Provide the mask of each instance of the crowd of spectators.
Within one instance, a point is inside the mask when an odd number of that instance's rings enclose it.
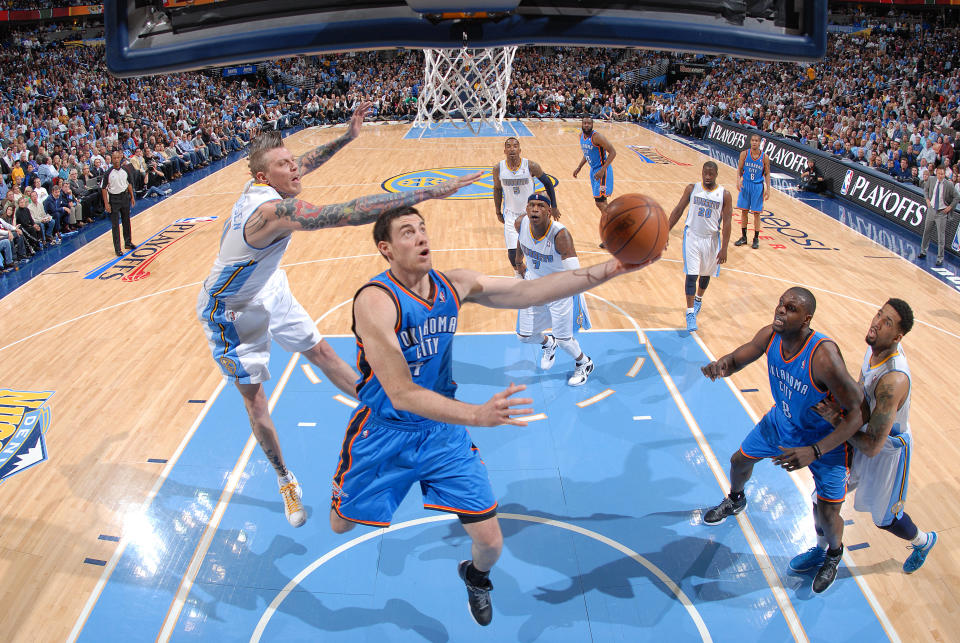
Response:
[[[895,180],[920,186],[942,162],[951,181],[960,176],[955,146],[960,124],[960,57],[956,45],[960,32],[956,27],[908,19],[902,16],[881,19],[859,16],[855,23],[864,31],[830,34],[826,58],[814,64],[733,61],[722,57],[710,61],[711,69],[705,76],[684,78],[668,89],[670,96],[653,96],[646,109],[645,119],[684,134],[700,136],[711,118],[724,118],[798,141],[819,150],[892,176]]]
[[[0,57],[0,213],[0,250],[5,266],[24,259],[104,214],[96,179],[108,168],[111,152],[120,149],[138,196],[164,198],[164,184],[242,149],[261,130],[346,122],[359,100],[373,100],[372,119],[412,121],[423,82],[423,54],[403,50],[292,58],[259,65],[256,74],[224,78],[217,70],[118,80],[106,72],[102,49],[45,43],[39,30],[8,33]],[[617,49],[521,48],[515,58],[506,114],[513,118],[582,117],[652,123],[687,135],[700,136],[711,118],[725,118],[777,134],[920,185],[935,164],[946,163],[948,178],[959,178],[954,136],[960,129],[960,59],[955,44],[960,32],[955,26],[856,15],[852,21],[870,30],[830,34],[827,57],[814,64],[781,63]],[[697,63],[706,73],[681,76],[656,92],[650,83],[663,83],[668,61]]]

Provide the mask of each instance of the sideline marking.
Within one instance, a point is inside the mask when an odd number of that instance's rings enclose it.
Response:
[[[225,386],[225,380],[221,379],[219,383],[207,402],[167,463],[141,505],[132,515],[142,515],[146,513],[156,495],[175,465],[181,454]],[[131,539],[131,531],[123,530],[119,544],[111,557],[76,621],[67,639],[68,643],[73,643],[78,637],[103,590]]]

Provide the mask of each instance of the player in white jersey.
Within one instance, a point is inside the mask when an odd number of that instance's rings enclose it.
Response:
[[[525,213],[527,200],[535,191],[534,177],[539,179],[549,197],[553,218],[560,219],[553,183],[551,179],[536,162],[521,157],[520,141],[516,138],[511,137],[505,140],[504,148],[505,158],[493,167],[493,192],[496,216],[504,228],[505,243],[511,267],[516,265],[517,234],[515,225],[516,219]]]
[[[670,230],[676,225],[685,208],[689,205],[683,236],[683,250],[685,279],[684,290],[686,298],[686,325],[689,332],[697,331],[697,316],[701,308],[703,295],[712,276],[719,274],[719,265],[726,262],[728,244],[731,231],[732,209],[732,199],[730,193],[716,183],[718,167],[714,161],[708,161],[702,166],[702,182],[687,185],[684,192],[671,214],[669,222]]]
[[[542,345],[541,368],[547,370],[553,366],[557,345],[576,361],[575,372],[568,380],[568,385],[577,386],[584,384],[594,367],[592,360],[584,354],[573,334],[575,329],[589,329],[591,326],[583,295],[579,294],[545,304],[521,309],[518,314],[517,332],[522,342]],[[550,203],[545,195],[534,193],[527,199],[526,214],[517,219],[515,227],[518,234],[516,270],[526,280],[537,279],[552,273],[580,268],[572,237],[568,230],[550,216]],[[551,334],[544,333],[548,329],[553,329]]]
[[[902,566],[905,572],[912,573],[922,566],[938,538],[936,531],[924,532],[918,529],[904,509],[907,497],[910,463],[913,447],[909,416],[912,381],[908,364],[901,345],[902,338],[913,326],[913,311],[905,301],[891,297],[873,318],[865,339],[869,346],[864,357],[859,378],[870,413],[869,420],[848,442],[855,448],[847,490],[856,490],[854,509],[870,512],[876,526],[910,542],[913,551]],[[823,559],[824,546],[821,526],[817,525],[818,545],[795,557],[789,565],[796,571],[804,571],[818,565]],[[841,409],[835,402],[825,403],[815,409],[835,424],[839,418]]]
[[[311,318],[290,292],[285,273],[278,268],[293,231],[372,223],[384,211],[446,196],[479,177],[480,173],[414,192],[370,195],[340,204],[317,206],[295,198],[301,191],[300,177],[320,166],[358,135],[370,103],[361,103],[354,112],[347,134],[296,158],[283,145],[279,132],[264,133],[251,141],[248,159],[252,180],[247,183],[223,229],[218,257],[197,298],[197,312],[213,355],[226,379],[234,382],[242,395],[253,432],[277,474],[287,519],[296,528],[306,521],[299,484],[285,465],[262,383],[270,378],[268,366],[271,339],[275,339],[285,350],[304,353],[341,390],[353,396],[357,373],[322,340]]]

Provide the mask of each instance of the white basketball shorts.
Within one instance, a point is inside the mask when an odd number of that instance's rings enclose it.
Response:
[[[518,242],[518,233],[515,226],[516,219],[525,213],[517,213],[506,210],[503,210],[504,224],[503,223],[504,229],[505,245],[508,250],[513,250],[517,248]]]
[[[717,234],[706,237],[691,233],[685,227],[683,240],[684,273],[688,275],[715,276],[719,274],[718,256],[720,240]]]
[[[197,313],[206,335],[211,352],[225,379],[240,383],[260,383],[271,379],[268,367],[272,338],[288,352],[302,352],[310,349],[322,339],[312,319],[291,293],[285,272],[281,270],[275,273],[257,295],[248,302],[237,302],[211,297],[202,287],[197,300]]]

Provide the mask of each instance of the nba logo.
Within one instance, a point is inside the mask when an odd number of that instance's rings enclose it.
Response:
[[[842,184],[841,191],[842,196],[847,194],[852,183],[852,180],[854,175],[854,171],[852,169],[847,171]]]

